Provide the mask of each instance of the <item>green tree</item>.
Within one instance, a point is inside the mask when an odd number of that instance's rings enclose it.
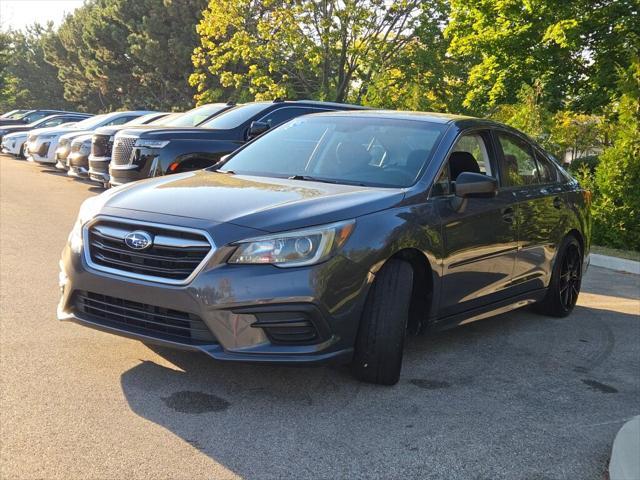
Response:
[[[63,87],[57,76],[57,70],[45,60],[44,50],[43,46],[46,39],[55,34],[51,23],[46,26],[35,24],[22,31],[11,31],[0,34],[0,55],[2,59],[0,70],[0,90],[2,94],[0,101],[3,109],[22,108],[41,108],[45,106],[52,108],[67,108],[71,106],[63,97]]]
[[[639,43],[640,33],[639,10],[637,0],[579,0],[567,1],[545,0],[451,0],[451,20],[445,32],[451,42],[450,53],[454,58],[471,63],[468,78],[468,89],[463,105],[479,114],[486,114],[502,103],[514,104],[522,84],[532,85],[538,81],[543,88],[541,101],[553,112],[564,108],[567,102],[578,111],[594,112],[608,104],[609,99],[615,90],[615,65],[628,66],[628,52]]]
[[[190,54],[198,42],[195,26],[207,0],[90,0],[65,19],[56,36],[51,38],[47,45],[47,58],[58,70],[58,74],[65,87],[65,98],[90,110],[106,111],[122,108],[142,108],[167,110],[189,108],[192,103],[193,91],[187,81],[191,68]]]
[[[447,54],[449,43],[444,34],[450,12],[448,2],[444,0],[434,0],[422,3],[413,37],[402,50],[397,52],[389,61],[387,67],[374,72],[363,102],[370,106],[408,110],[464,113],[465,108],[461,105],[464,98],[464,78],[466,74],[466,65],[462,62],[453,59]]]
[[[254,97],[258,99],[278,97],[297,98],[317,98],[327,100],[344,101],[348,99],[359,101],[363,98],[375,74],[388,66],[395,55],[410,43],[416,22],[419,0],[322,0],[273,0],[268,2],[251,0],[211,0],[198,29],[202,43],[194,52],[195,73],[191,78],[192,84],[197,87],[199,101],[211,97],[208,86],[211,78],[223,88],[234,88],[238,97]]]

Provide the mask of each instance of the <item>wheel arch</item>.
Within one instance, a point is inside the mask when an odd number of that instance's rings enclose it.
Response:
[[[410,248],[404,248],[394,253],[387,261],[394,259],[403,260],[411,265],[413,272],[413,279],[411,303],[409,313],[409,330],[413,333],[418,333],[423,331],[432,315],[434,308],[435,288],[437,284],[436,277],[430,262],[425,253],[418,249],[409,247]]]

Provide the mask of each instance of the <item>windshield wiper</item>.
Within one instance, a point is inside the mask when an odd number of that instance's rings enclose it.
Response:
[[[339,183],[339,182],[327,179],[324,179],[306,175],[294,175],[286,178],[293,180],[298,180],[311,181],[318,182],[335,184]]]

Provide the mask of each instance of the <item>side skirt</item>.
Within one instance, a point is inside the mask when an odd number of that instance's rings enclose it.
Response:
[[[543,299],[548,289],[539,289],[521,294],[460,313],[444,317],[438,318],[429,326],[428,330],[435,331],[439,331],[448,329],[511,311],[537,302]]]

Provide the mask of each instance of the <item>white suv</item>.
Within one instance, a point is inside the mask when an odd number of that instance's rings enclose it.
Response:
[[[150,112],[146,111],[120,111],[106,114],[97,115],[79,122],[72,126],[68,127],[56,127],[42,133],[30,132],[25,150],[27,156],[27,160],[46,165],[54,166],[57,162],[56,153],[59,141],[61,136],[69,133],[88,133],[102,126],[119,125]]]

